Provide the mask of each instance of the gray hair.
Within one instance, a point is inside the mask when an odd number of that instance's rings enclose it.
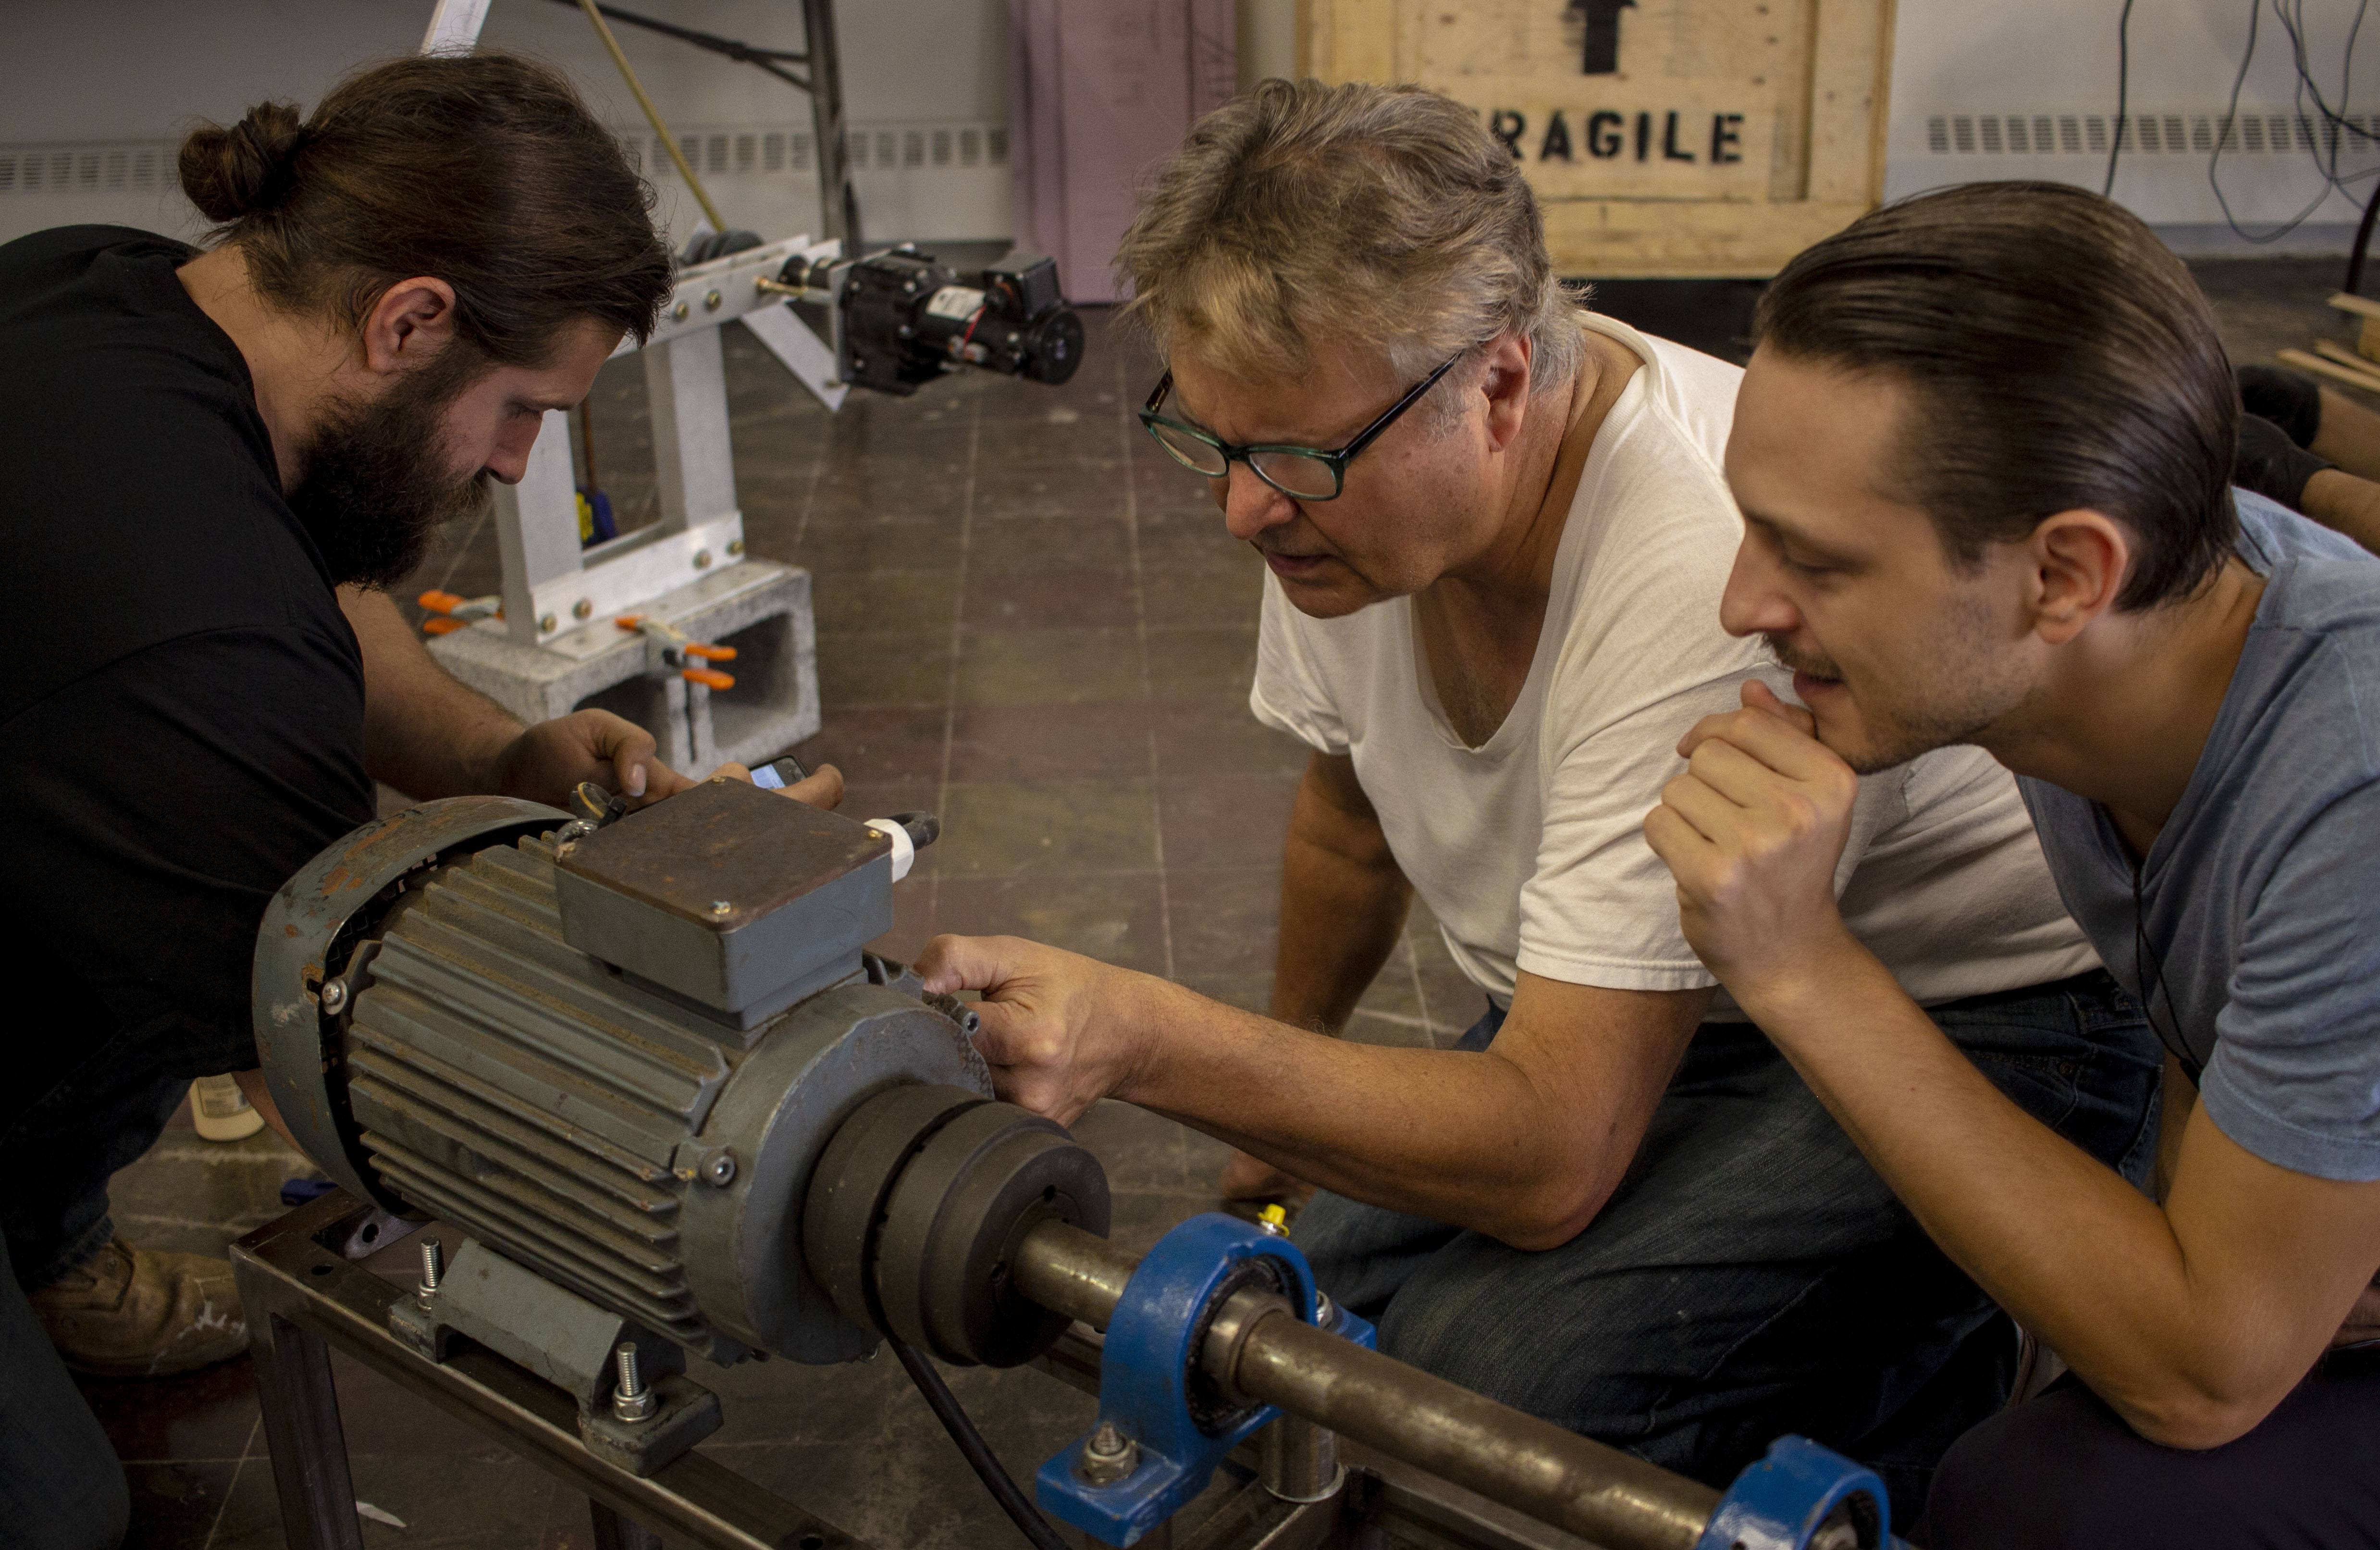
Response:
[[[1156,170],[1117,256],[1117,273],[1131,293],[1121,315],[1145,328],[1161,351],[1190,345],[1229,374],[1254,382],[1299,377],[1311,367],[1315,343],[1336,343],[1375,356],[1398,378],[1415,382],[1450,358],[1510,333],[1531,339],[1533,391],[1569,384],[1585,355],[1578,317],[1584,299],[1554,276],[1537,202],[1507,148],[1457,102],[1418,87],[1269,79],[1195,124],[1182,147]]]

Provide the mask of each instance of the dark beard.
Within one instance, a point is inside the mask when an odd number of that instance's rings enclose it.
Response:
[[[484,369],[481,362],[462,360],[455,346],[456,361],[437,360],[401,378],[376,401],[334,401],[299,455],[299,479],[285,498],[317,548],[334,584],[385,590],[417,568],[438,533],[451,522],[479,514],[491,503],[491,480],[483,469],[457,483],[443,466],[443,413],[456,394]]]

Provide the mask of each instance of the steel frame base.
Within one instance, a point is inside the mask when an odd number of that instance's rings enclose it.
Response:
[[[743,1478],[698,1449],[639,1479],[589,1449],[580,1438],[573,1397],[483,1348],[459,1340],[443,1362],[428,1360],[390,1333],[389,1307],[410,1292],[345,1259],[339,1248],[371,1208],[335,1190],[236,1242],[229,1253],[250,1332],[265,1434],[289,1550],[361,1550],[363,1542],[329,1359],[334,1349],[527,1458],[589,1495],[598,1550],[660,1550],[660,1543],[733,1550],[874,1550],[864,1541]],[[1346,1485],[1330,1500],[1300,1504],[1275,1499],[1255,1478],[1257,1445],[1245,1445],[1230,1468],[1242,1484],[1193,1532],[1177,1538],[1170,1522],[1139,1541],[1150,1550],[1377,1550],[1395,1544],[1448,1550],[1594,1550],[1593,1545],[1342,1439]],[[1098,1391],[1101,1336],[1078,1323],[1034,1366],[1095,1396]]]

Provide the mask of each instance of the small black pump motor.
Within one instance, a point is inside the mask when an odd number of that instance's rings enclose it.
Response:
[[[942,373],[965,365],[1055,385],[1070,379],[1079,364],[1085,341],[1081,319],[1062,299],[1053,259],[1020,252],[965,278],[910,244],[833,268],[834,300],[840,312],[839,367],[844,382],[904,397]]]

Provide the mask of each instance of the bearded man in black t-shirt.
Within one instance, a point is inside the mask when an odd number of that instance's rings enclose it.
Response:
[[[108,1177],[148,1149],[193,1077],[251,1070],[249,962],[263,905],[288,874],[374,812],[374,778],[421,799],[493,791],[555,802],[583,779],[650,801],[684,787],[643,730],[599,710],[526,726],[435,666],[382,590],[411,570],[434,531],[521,475],[544,412],[577,402],[623,336],[646,336],[673,280],[646,187],[561,77],[515,57],[405,59],[352,76],[305,121],[281,104],[192,134],[179,157],[183,188],[218,227],[205,251],[124,227],[56,228],[0,246],[0,610],[11,622],[11,671],[0,679],[0,733],[13,752],[14,821],[0,857],[0,978],[35,1014],[10,1022],[0,1122],[0,1513],[11,1544],[103,1547],[122,1538],[128,1508],[121,1471],[64,1370],[165,1373],[236,1354],[247,1336],[224,1262],[129,1249],[108,1222]],[[838,775],[799,793],[832,805]]]

